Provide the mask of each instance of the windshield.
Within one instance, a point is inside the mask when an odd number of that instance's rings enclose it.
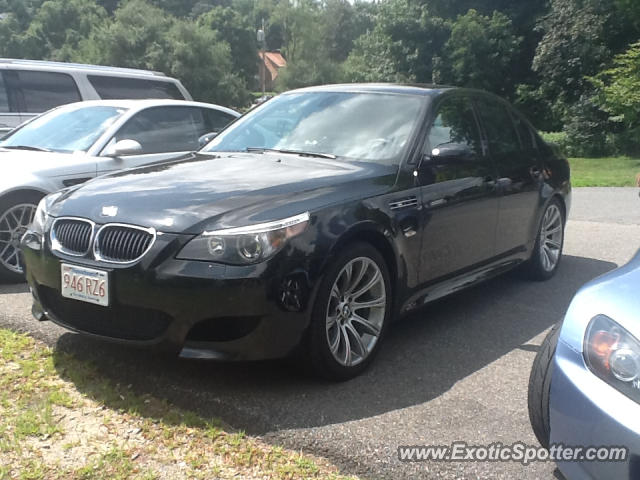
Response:
[[[281,150],[388,163],[397,162],[417,122],[424,99],[416,96],[392,94],[334,92],[305,92],[280,95],[234,123],[205,147],[202,151],[241,151],[267,149]]]
[[[118,117],[124,113],[126,109],[109,106],[92,106],[71,109],[67,108],[56,109],[37,118],[20,128],[0,142],[0,147],[15,148],[19,147],[64,152],[87,151],[93,144]]]

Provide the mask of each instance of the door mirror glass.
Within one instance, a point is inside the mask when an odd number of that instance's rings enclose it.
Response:
[[[130,155],[136,155],[144,153],[142,147],[139,142],[129,139],[123,139],[108,147],[105,153],[105,156],[114,157],[118,157]]]
[[[451,143],[445,143],[447,144],[442,144],[432,149],[431,154],[429,159],[436,163],[441,164],[453,162],[470,161],[475,158],[475,153],[467,144]]]
[[[207,144],[212,140],[218,135],[218,132],[209,132],[199,137],[198,141],[199,145],[200,148],[204,147]]]

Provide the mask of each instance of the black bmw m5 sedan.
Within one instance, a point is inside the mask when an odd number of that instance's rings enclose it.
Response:
[[[111,174],[46,197],[39,205],[34,222],[21,241],[27,276],[34,297],[33,314],[40,320],[49,320],[75,331],[117,341],[175,351],[184,357],[235,360],[268,359],[301,352],[319,375],[342,380],[359,374],[373,359],[392,320],[431,301],[517,266],[539,281],[552,277],[559,265],[571,192],[568,162],[543,142],[529,122],[506,102],[482,91],[445,87],[356,84],[308,88],[281,94],[237,120],[198,152],[177,160]]]

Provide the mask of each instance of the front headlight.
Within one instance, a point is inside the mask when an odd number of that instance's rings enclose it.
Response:
[[[287,240],[302,233],[307,227],[310,217],[309,212],[277,221],[243,227],[230,228],[204,233],[190,241],[180,252],[177,257],[179,259],[198,260],[235,265],[244,265],[262,262],[277,253],[285,244]]]
[[[621,326],[611,319],[603,315],[598,315],[591,320],[586,332],[584,348],[584,355],[587,365],[596,375],[615,388],[635,401],[640,403],[640,342]]]

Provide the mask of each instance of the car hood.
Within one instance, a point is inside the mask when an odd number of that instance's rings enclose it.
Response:
[[[248,225],[287,217],[334,203],[374,195],[386,190],[395,183],[398,167],[364,162],[345,162],[271,153],[222,153],[214,155],[191,154],[177,161],[171,161],[123,171],[97,178],[62,196],[50,210],[53,216],[74,216],[92,219],[98,223],[117,222],[152,227],[162,232],[199,234],[204,230]]]
[[[4,149],[0,146],[0,165],[11,164],[10,170],[30,173],[35,172],[47,176],[55,176],[59,174],[67,167],[81,164],[88,170],[95,172],[95,164],[87,164],[87,156],[85,152],[68,153],[52,152],[45,152],[26,150],[20,150]]]

